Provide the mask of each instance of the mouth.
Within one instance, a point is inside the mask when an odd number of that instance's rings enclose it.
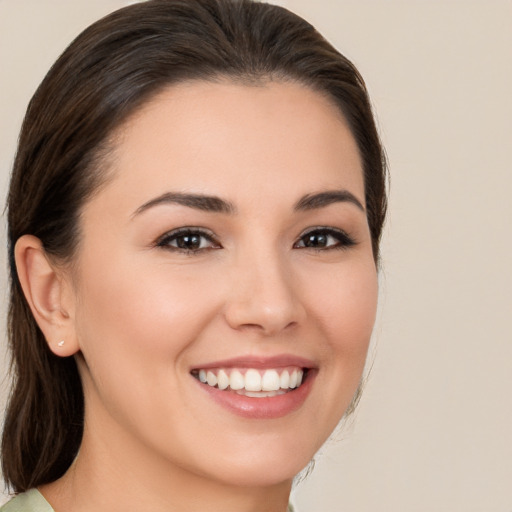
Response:
[[[282,355],[268,358],[244,357],[211,363],[191,369],[190,373],[206,396],[231,413],[249,419],[276,419],[292,413],[302,408],[311,392],[319,370],[317,366],[313,361],[293,356]]]
[[[281,368],[270,368],[266,369],[252,368],[203,368],[194,370],[190,373],[203,384],[222,391],[231,392],[244,396],[252,398],[265,398],[274,397],[286,394],[300,387],[307,378],[308,372],[308,368],[292,366]]]

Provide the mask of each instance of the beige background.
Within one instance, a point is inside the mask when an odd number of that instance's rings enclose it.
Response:
[[[284,0],[278,2],[305,16],[359,67],[368,83],[391,164],[392,184],[389,221],[384,242],[380,317],[376,328],[373,370],[356,418],[324,449],[311,476],[295,490],[295,500],[301,512],[512,512],[512,267],[511,263],[512,185],[512,1],[501,0],[380,0]],[[129,2],[120,0],[0,0],[0,188],[5,192],[17,135],[25,106],[39,81],[66,44],[84,27],[102,15]]]

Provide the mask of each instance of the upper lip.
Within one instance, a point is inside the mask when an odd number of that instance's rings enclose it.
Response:
[[[309,359],[289,354],[283,354],[269,357],[255,356],[243,356],[210,362],[199,365],[193,367],[192,370],[219,368],[244,368],[265,369],[285,367],[295,366],[303,368],[312,368],[316,367],[315,363]]]

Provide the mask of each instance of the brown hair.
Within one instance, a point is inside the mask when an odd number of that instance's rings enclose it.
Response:
[[[56,480],[67,470],[78,452],[82,436],[84,407],[83,392],[74,358],[58,358],[51,353],[23,295],[17,275],[13,254],[14,244],[25,233],[40,238],[47,254],[63,261],[71,259],[79,238],[79,213],[83,205],[104,181],[109,135],[135,110],[165,87],[186,80],[213,80],[220,76],[247,83],[265,80],[293,80],[304,84],[326,95],[339,106],[357,143],[363,161],[367,214],[376,262],[386,207],[386,166],[364,82],[353,64],[338,52],[307,22],[281,7],[245,0],[151,0],[118,10],[87,28],[65,51],[48,73],[29,104],[20,137],[8,198],[8,231],[11,284],[8,326],[12,363],[13,386],[6,415],[2,441],[3,472],[6,482],[17,492]]]

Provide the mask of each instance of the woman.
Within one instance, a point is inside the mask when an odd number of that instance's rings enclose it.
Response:
[[[15,378],[2,443],[4,478],[18,495],[4,510],[86,511],[91,510],[286,511],[293,477],[305,467],[342,417],[356,402],[376,310],[378,248],[385,211],[385,165],[366,90],[357,70],[306,22],[280,7],[246,1],[218,0],[153,0],[119,10],[85,30],[59,58],[32,99],[23,125],[8,198],[11,289],[9,328]]]

